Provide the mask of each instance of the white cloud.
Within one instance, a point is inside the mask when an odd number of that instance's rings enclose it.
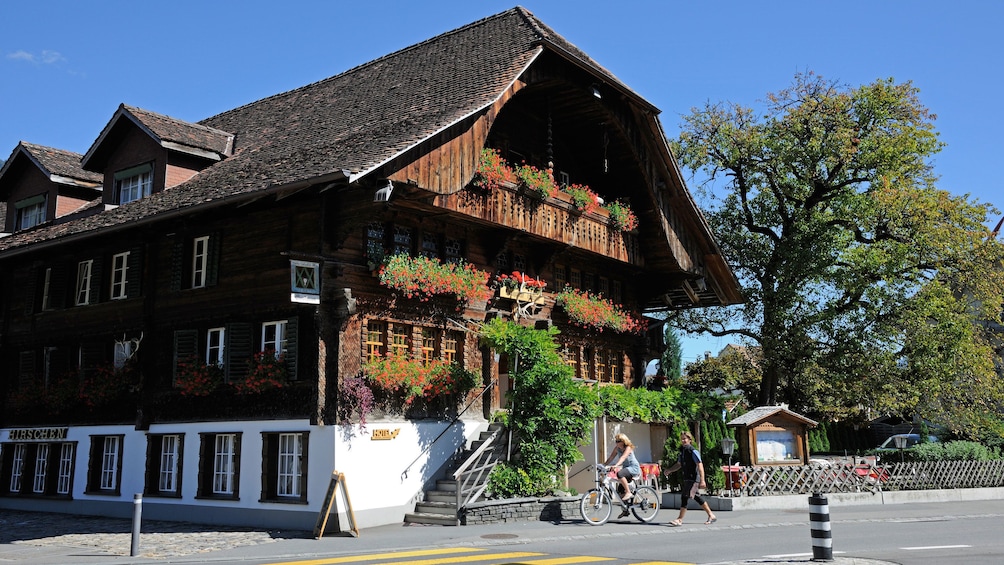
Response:
[[[33,53],[22,50],[18,50],[7,55],[8,59],[37,64],[53,64],[67,61],[59,52],[51,50],[44,50],[37,56]]]
[[[34,62],[35,58],[32,54],[21,50],[14,52],[7,55],[7,59],[17,60],[21,60],[29,62]]]
[[[59,62],[63,62],[66,60],[59,52],[50,50],[43,50],[41,56],[41,61],[46,64],[51,64]]]

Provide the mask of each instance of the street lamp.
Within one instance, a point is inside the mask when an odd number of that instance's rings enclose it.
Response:
[[[721,442],[722,453],[728,456],[728,470],[727,479],[729,486],[730,495],[734,496],[734,481],[732,475],[733,470],[731,460],[734,450],[736,444],[736,440],[727,437],[722,439]]]
[[[908,441],[908,436],[900,434],[902,435],[897,435],[893,438],[895,446],[899,449],[901,456],[901,463],[905,462],[904,461],[904,449],[907,445]]]

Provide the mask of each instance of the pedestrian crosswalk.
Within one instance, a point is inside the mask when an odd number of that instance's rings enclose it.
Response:
[[[524,551],[500,551],[492,549],[468,547],[455,547],[350,555],[326,558],[272,563],[267,565],[329,565],[338,564],[391,565],[446,565],[453,564],[516,565],[569,565],[581,563],[606,563],[610,565],[694,565],[682,563],[665,561],[653,561],[629,563],[611,557],[593,556],[553,556],[545,553]]]

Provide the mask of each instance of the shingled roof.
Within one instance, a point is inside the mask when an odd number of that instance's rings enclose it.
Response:
[[[78,184],[99,189],[103,179],[101,174],[84,170],[81,166],[81,155],[78,153],[21,141],[12,153],[11,156],[0,170],[1,179],[18,156],[22,155],[32,161],[53,182]]]
[[[202,171],[187,182],[151,196],[81,220],[0,239],[0,253],[37,242],[115,227],[186,207],[219,204],[278,187],[337,179],[355,180],[451,125],[490,106],[545,48],[601,76],[605,82],[648,107],[652,107],[610,73],[523,8],[518,7],[478,21],[346,71],[341,74],[216,115],[197,125],[234,135],[232,155]],[[164,118],[177,124],[176,120],[123,105],[119,110],[137,118],[157,135]],[[84,159],[85,165],[101,141],[100,137]]]
[[[194,124],[131,106],[121,104],[111,119],[88,151],[80,161],[82,167],[99,171],[103,164],[103,159],[109,150],[104,147],[104,141],[121,122],[127,121],[139,127],[164,147],[176,151],[196,155],[213,160],[219,160],[230,155],[233,141],[233,134],[199,124]]]

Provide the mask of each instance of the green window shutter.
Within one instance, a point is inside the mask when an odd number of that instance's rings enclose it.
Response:
[[[217,284],[221,249],[221,237],[219,233],[214,233],[210,236],[207,263],[207,275],[206,286],[214,286]]]
[[[253,346],[252,325],[248,323],[232,323],[227,325],[226,332],[226,345],[224,353],[226,377],[228,382],[244,379],[248,373],[248,362],[253,356]]]
[[[49,290],[49,305],[50,309],[60,309],[65,308],[68,290],[67,279],[67,271],[65,263],[58,263],[51,266]]]
[[[178,292],[182,289],[182,285],[184,270],[183,264],[184,252],[184,243],[181,241],[175,241],[171,247],[171,258],[170,266],[171,270],[170,289],[173,292]]]
[[[89,375],[105,360],[104,353],[104,348],[101,343],[93,342],[81,343],[80,350],[80,371],[81,375]]]
[[[101,257],[95,257],[92,264],[91,271],[90,304],[96,304],[101,302],[103,287],[103,261]]]
[[[35,360],[36,358],[35,351],[31,350],[27,351],[20,351],[19,358],[18,381],[22,386],[26,386],[32,383],[35,379],[36,364]]]
[[[300,434],[302,447],[301,461],[300,488],[300,497],[303,502],[307,502],[308,472],[308,457],[309,435],[308,431]]]
[[[286,350],[285,363],[289,380],[298,380],[298,318],[294,317],[287,320],[286,335]]]
[[[190,362],[197,359],[198,355],[198,330],[178,330],[174,332],[174,347],[173,362],[172,385],[176,381],[179,369],[179,365],[184,362]]]
[[[127,273],[126,294],[127,298],[135,298],[140,296],[142,286],[143,266],[143,246],[136,246],[130,250],[127,266]]]

